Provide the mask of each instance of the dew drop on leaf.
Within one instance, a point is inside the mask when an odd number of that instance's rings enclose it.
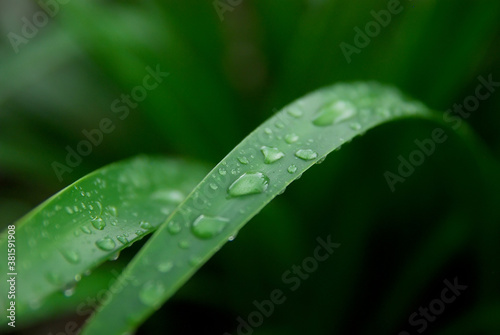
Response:
[[[113,239],[109,238],[104,238],[100,240],[99,240],[95,243],[98,248],[104,251],[110,251],[114,249],[116,245],[116,244]]]
[[[65,250],[61,252],[61,253],[66,260],[70,263],[74,264],[78,264],[80,262],[80,258],[79,254],[75,251],[71,250]]]
[[[340,100],[336,101],[328,104],[320,109],[317,117],[313,120],[313,124],[317,126],[328,126],[339,123],[353,117],[356,113],[356,109],[352,103],[346,101]]]
[[[228,190],[228,194],[232,197],[237,197],[254,194],[258,194],[262,193],[266,191],[269,185],[269,178],[262,173],[258,172],[256,173],[246,173],[239,177],[233,184],[229,186]]]
[[[160,263],[157,266],[157,270],[162,273],[165,273],[170,271],[173,267],[173,262],[169,261],[164,262]]]
[[[165,289],[162,284],[158,283],[151,282],[146,282],[139,292],[139,297],[142,303],[148,306],[156,307],[160,305],[162,301],[162,297],[165,292]]]
[[[192,223],[191,230],[194,235],[200,239],[210,239],[220,234],[227,225],[228,224],[228,220],[224,218],[216,217],[214,218],[201,215]]]
[[[299,140],[299,136],[293,133],[291,134],[287,134],[284,139],[285,139],[285,140],[288,144],[292,144],[298,141]]]
[[[261,149],[261,151],[264,156],[264,160],[265,164],[271,164],[279,160],[285,156],[286,155],[277,148],[264,146]]]
[[[174,221],[170,221],[167,226],[167,229],[170,234],[174,235],[178,234],[181,230],[182,228],[180,224],[178,222]]]
[[[295,154],[295,156],[303,160],[307,160],[305,161],[316,159],[318,156],[318,154],[314,151],[310,149],[299,149]]]

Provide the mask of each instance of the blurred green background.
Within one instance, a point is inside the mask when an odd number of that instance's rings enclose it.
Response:
[[[373,80],[391,84],[438,111],[446,111],[475,93],[479,75],[500,80],[500,1],[490,0],[402,0],[399,13],[347,62],[340,46],[343,42],[355,46],[356,26],[363,30],[378,12],[388,9],[388,1],[302,0],[191,1],[99,1],[15,0],[0,3],[0,181],[0,224],[4,227],[62,188],[100,166],[142,153],[183,157],[215,165],[244,137],[279,108],[313,90],[340,81]],[[274,201],[139,330],[136,334],[237,334],[238,317],[245,319],[255,308],[252,302],[266,300],[275,288],[287,291],[287,301],[253,333],[264,334],[416,334],[419,327],[409,324],[408,317],[440,296],[446,279],[469,287],[424,330],[426,334],[500,334],[500,214],[493,210],[500,198],[485,185],[480,174],[482,163],[459,139],[447,141],[393,193],[384,179],[384,171],[397,171],[399,154],[407,157],[415,148],[414,140],[428,138],[435,125],[421,121],[406,121],[383,126],[352,142],[290,187],[285,194]],[[122,268],[143,243],[136,244],[85,281],[72,298],[54,297],[43,310],[50,318],[18,321],[27,326],[15,334],[58,334],[69,320],[84,321],[74,307],[109,284],[110,270]],[[491,156],[498,158],[500,153],[500,93],[485,99],[467,120]],[[281,279],[283,273],[313,253],[317,237],[329,236],[342,247],[292,293]],[[52,163],[65,164],[68,147],[75,149],[86,132],[98,128],[102,118],[109,118],[115,127],[75,168],[58,178]],[[147,67],[170,74],[126,115],[116,112],[115,100],[136,90],[148,73]],[[488,180],[495,186],[500,180]]]

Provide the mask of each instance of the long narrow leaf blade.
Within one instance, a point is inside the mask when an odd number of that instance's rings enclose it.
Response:
[[[122,334],[136,328],[182,286],[190,276],[267,204],[305,171],[351,139],[380,124],[394,120],[409,117],[433,118],[433,114],[422,104],[405,98],[397,90],[374,83],[358,83],[354,84],[340,84],[319,90],[289,105],[256,129],[217,165],[156,232],[124,271],[121,278],[121,290],[107,301],[90,321],[82,334]]]
[[[82,274],[115,255],[123,249],[156,229],[196,185],[208,170],[198,165],[181,161],[140,157],[134,159],[110,165],[90,174],[64,189],[40,205],[15,224],[16,268],[8,272],[18,273],[17,284],[16,306],[18,315],[22,315],[23,311],[39,306],[44,298],[51,294],[73,285],[81,278]],[[0,236],[0,249],[7,250],[7,231]],[[7,295],[1,295],[0,304],[3,308],[7,306]],[[2,280],[2,291],[7,292],[6,280]]]

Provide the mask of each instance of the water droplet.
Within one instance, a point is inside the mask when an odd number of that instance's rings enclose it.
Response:
[[[107,208],[109,212],[111,215],[117,217],[115,216],[119,216],[118,215],[117,211],[118,212],[116,207],[112,206],[108,206],[108,208]]]
[[[152,194],[151,198],[154,199],[162,200],[166,202],[170,202],[175,204],[179,204],[184,200],[185,196],[183,193],[177,190],[162,190],[156,192]]]
[[[227,173],[226,169],[222,168],[219,169],[219,174],[223,176],[227,174]]]
[[[189,242],[186,240],[181,240],[178,245],[180,245],[178,246],[182,249],[188,249],[190,246]]]
[[[264,162],[267,164],[271,164],[277,161],[285,156],[286,155],[277,148],[264,146],[261,149],[261,151],[264,156]]]
[[[113,239],[109,238],[104,238],[100,240],[99,240],[95,243],[98,248],[104,251],[110,251],[114,249],[116,245],[116,244]]]
[[[45,227],[49,226],[50,223],[49,220],[43,220],[43,226]]]
[[[323,163],[326,159],[327,156],[325,156],[321,158],[316,162],[317,165],[318,163],[318,165]]]
[[[289,144],[295,143],[295,142],[299,140],[299,136],[293,133],[291,134],[287,134],[285,137],[285,141]]]
[[[316,159],[318,155],[317,153],[310,149],[299,149],[295,154],[295,156],[306,161]]]
[[[66,212],[69,214],[73,214],[73,209],[72,208],[67,206],[68,207],[65,207]]]
[[[47,273],[46,278],[48,282],[52,284],[57,286],[61,285],[62,281],[61,282],[61,277],[60,275],[56,273],[50,272],[51,273]]]
[[[160,272],[165,273],[170,271],[173,267],[173,263],[170,261],[165,261],[167,262],[163,262],[157,265],[157,270]]]
[[[242,164],[246,165],[250,163],[249,162],[247,158],[243,156],[239,157],[238,156],[238,161]]]
[[[352,117],[356,114],[356,108],[351,103],[346,101],[339,100],[322,107],[319,111],[319,115],[314,119],[313,124],[317,126],[329,126],[343,121]]]
[[[170,234],[174,235],[179,234],[182,228],[180,224],[178,222],[174,221],[170,221],[168,224],[167,229],[168,230]]]
[[[191,266],[198,266],[202,261],[202,259],[198,257],[194,256],[190,258],[189,262]]]
[[[113,254],[108,258],[110,261],[115,261],[119,258],[120,254],[120,252],[117,252]]]
[[[291,116],[295,118],[300,118],[303,114],[303,112],[297,107],[292,107],[287,109],[287,113]]]
[[[153,229],[153,227],[149,222],[145,221],[141,221],[140,224],[140,228],[147,230],[149,230]]]
[[[218,186],[214,183],[210,183],[209,185],[212,190],[217,190],[218,188]]]
[[[75,251],[71,250],[66,250],[61,252],[63,256],[68,262],[73,264],[77,264],[80,262],[80,258],[79,254]]]
[[[161,304],[165,290],[162,284],[158,283],[151,282],[145,284],[141,289],[139,293],[139,297],[142,303],[148,306],[158,307]]]
[[[91,221],[92,225],[95,229],[102,230],[106,227],[106,224],[101,218],[97,218]]]
[[[264,132],[268,135],[272,135],[273,131],[269,128],[265,128]]]
[[[357,130],[356,131],[361,129],[362,128],[361,124],[357,123],[352,123],[348,126],[353,130]]]
[[[292,174],[296,172],[297,170],[297,166],[293,165],[290,165],[287,170],[290,174]]]
[[[228,224],[228,220],[224,218],[216,217],[215,218],[202,215],[200,215],[193,223],[191,227],[192,233],[197,237],[201,239],[209,239],[214,237],[220,234],[227,225]]]
[[[71,297],[75,292],[75,287],[70,287],[72,288],[65,289],[63,293],[65,297]]]
[[[80,227],[80,229],[83,233],[88,234],[92,234],[92,232],[87,226],[84,226]]]
[[[125,245],[126,244],[128,243],[128,240],[126,236],[124,235],[119,235],[116,237],[119,242]]]
[[[228,189],[228,194],[233,197],[237,197],[254,194],[258,194],[262,193],[266,191],[269,185],[269,178],[262,173],[258,172],[256,173],[245,173],[234,182]]]
[[[281,122],[276,122],[275,124],[276,128],[281,129],[282,129],[286,126]]]

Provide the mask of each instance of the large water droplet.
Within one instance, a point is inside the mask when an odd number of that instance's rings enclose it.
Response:
[[[114,249],[116,245],[116,244],[113,239],[109,238],[104,238],[100,240],[99,240],[95,243],[98,248],[104,251],[110,251]]]
[[[165,292],[165,289],[161,283],[155,283],[151,281],[145,284],[141,289],[139,293],[139,297],[142,303],[148,306],[158,307],[161,303],[163,298],[162,296]]]
[[[228,223],[228,220],[224,218],[216,217],[215,218],[202,215],[200,215],[193,223],[191,227],[192,233],[197,237],[201,239],[209,239],[214,237],[221,233]]]
[[[75,251],[71,250],[66,250],[61,252],[63,256],[68,262],[73,264],[77,264],[80,262],[80,258],[79,254]]]
[[[312,160],[317,158],[318,156],[318,154],[314,151],[310,149],[299,149],[295,154],[295,156],[299,158],[307,161],[308,160]]]
[[[174,235],[178,234],[181,230],[182,228],[180,224],[178,222],[174,221],[170,221],[167,226],[167,229],[170,234]]]
[[[356,114],[356,109],[352,103],[343,100],[339,100],[322,107],[319,111],[319,115],[314,119],[313,124],[317,126],[329,126],[343,121],[348,119],[352,117]]]
[[[237,197],[254,194],[258,194],[262,193],[266,191],[269,185],[269,178],[262,173],[258,172],[256,173],[245,173],[234,182],[228,189],[228,194],[233,197]]]
[[[271,164],[277,161],[285,156],[286,155],[277,148],[264,146],[261,149],[261,151],[264,156],[264,162],[267,164]]]

